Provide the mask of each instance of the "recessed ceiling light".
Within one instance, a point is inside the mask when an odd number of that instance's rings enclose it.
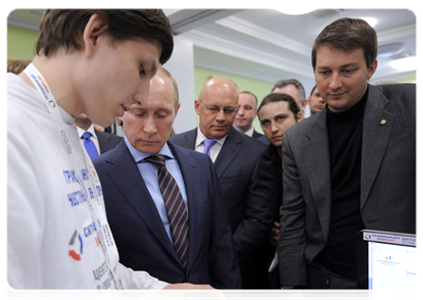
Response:
[[[415,56],[409,56],[411,57],[407,57],[399,59],[394,60],[389,63],[390,66],[394,69],[402,71],[409,71],[416,70],[417,66],[417,57]]]
[[[308,8],[302,7],[304,8],[298,7],[284,7],[282,8],[274,8],[278,11],[284,14],[289,15],[304,15],[309,13],[318,9],[319,8]]]
[[[401,53],[405,48],[404,43],[391,43],[387,44],[378,46],[378,58],[385,57],[387,57]]]

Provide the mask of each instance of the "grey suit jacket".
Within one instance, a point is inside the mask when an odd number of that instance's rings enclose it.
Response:
[[[361,176],[361,195],[360,204],[362,220],[366,228],[398,232],[414,233],[416,224],[415,149],[416,145],[415,106],[415,85],[402,84],[404,85],[370,86],[363,119]],[[331,181],[328,137],[326,123],[326,108],[294,126],[285,132],[283,144],[283,184],[284,188],[283,203],[280,210],[281,218],[281,233],[278,251],[282,285],[306,285],[306,262],[311,262],[323,248],[328,238],[331,219]]]

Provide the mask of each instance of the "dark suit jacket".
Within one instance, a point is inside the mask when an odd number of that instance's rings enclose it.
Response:
[[[253,129],[253,133],[252,137],[257,139],[261,137],[262,136],[264,135],[260,133],[254,130]]]
[[[110,133],[98,131],[99,130],[94,129],[98,140],[100,150],[100,154],[102,154],[112,149],[118,145],[123,138],[119,136]]]
[[[262,136],[256,139],[268,145],[271,143],[267,140],[267,139],[265,135]]]
[[[123,140],[117,147],[93,160],[94,165],[101,180],[108,220],[112,230],[120,256],[120,263],[135,270],[145,270],[153,276],[170,283],[190,282],[200,284],[210,284],[216,288],[227,289],[241,288],[241,281],[238,262],[232,237],[228,217],[223,204],[217,178],[211,161],[208,156],[181,148],[169,143],[170,148],[178,162],[186,187],[189,217],[189,242],[187,266],[186,271],[183,267],[165,230],[153,201],[134,160]]]
[[[361,175],[361,217],[366,228],[398,232],[414,233],[416,224],[415,149],[416,145],[415,122],[416,113],[415,106],[415,85],[402,84],[404,85],[369,86],[369,92],[363,118]],[[326,107],[324,109],[289,129],[284,133],[283,150],[283,163],[284,169],[283,180],[283,204],[281,208],[281,233],[279,247],[279,262],[281,273],[281,282],[286,285],[306,285],[306,261],[311,262],[323,248],[328,238],[331,216],[331,181],[328,138],[326,122]]]
[[[223,197],[230,219],[237,252],[241,263],[248,261],[241,268],[250,270],[248,278],[243,273],[243,283],[249,278],[258,274],[257,268],[247,266],[257,262],[252,258],[254,253],[267,238],[277,213],[277,187],[272,157],[269,149],[265,144],[239,132],[234,128],[232,128],[214,164],[221,188]],[[197,132],[197,128],[174,136],[169,140],[176,144],[189,149],[194,149]],[[258,281],[260,278],[255,277]]]
[[[230,217],[234,240],[240,263],[244,295],[244,299],[268,299],[269,286],[266,281],[267,275],[267,260],[262,254],[271,228],[278,212],[277,201],[277,187],[273,161],[270,149],[264,144],[232,128],[227,137],[214,164],[219,181],[225,205]],[[197,128],[171,137],[170,141],[185,148],[194,149],[197,136]]]

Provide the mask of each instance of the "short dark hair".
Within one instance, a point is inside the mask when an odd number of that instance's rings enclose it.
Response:
[[[311,97],[312,96],[315,89],[316,89],[317,85],[313,85],[315,86],[311,89],[310,96]]]
[[[262,100],[258,109],[258,113],[259,113],[262,107],[270,103],[285,101],[289,104],[288,106],[294,115],[296,121],[298,121],[298,114],[300,111],[300,109],[297,103],[290,95],[281,93],[277,93],[273,94],[273,93],[268,95]]]
[[[41,21],[39,28],[39,35],[36,44],[36,52],[38,55],[42,51],[45,56],[54,55],[59,48],[63,47],[68,51],[77,50],[81,49],[81,42],[82,34],[89,20],[93,14],[98,14],[104,16],[108,21],[108,25],[106,32],[111,38],[111,42],[122,42],[137,37],[150,41],[159,41],[162,48],[160,63],[163,64],[169,59],[173,51],[173,31],[169,20],[161,9],[137,10],[91,10],[87,9],[85,10],[46,10]]]
[[[255,94],[251,92],[247,91],[243,91],[238,94],[248,94],[253,96],[255,100],[256,106],[256,108],[258,104],[258,100]]]
[[[315,40],[312,50],[312,66],[315,70],[316,62],[316,57],[318,49],[322,46],[327,46],[331,48],[342,50],[348,53],[357,49],[362,49],[365,57],[367,68],[376,60],[378,48],[376,31],[365,21],[361,19],[342,18],[333,22],[324,28]]]
[[[296,79],[285,79],[277,81],[271,91],[273,94],[273,91],[277,88],[282,88],[286,86],[291,85],[295,86],[298,92],[298,95],[301,101],[306,98],[306,95],[305,90],[301,82]]]

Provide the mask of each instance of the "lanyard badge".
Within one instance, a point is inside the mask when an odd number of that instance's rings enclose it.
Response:
[[[86,156],[84,156],[86,169],[90,174],[90,184],[95,196],[94,204],[89,194],[87,188],[77,169],[76,157],[69,140],[68,135],[65,129],[63,120],[58,109],[57,103],[47,83],[41,74],[31,62],[24,71],[43,98],[46,105],[56,124],[56,126],[59,131],[63,144],[70,159],[76,175],[79,184],[86,197],[92,217],[95,223],[100,225],[101,230],[96,231],[98,235],[103,252],[105,256],[107,265],[113,277],[116,289],[121,289],[122,285],[117,272],[117,266],[119,262],[119,257],[112,234],[104,213],[101,208],[99,196],[95,187],[95,182],[96,176],[93,167],[89,168],[87,166]]]

